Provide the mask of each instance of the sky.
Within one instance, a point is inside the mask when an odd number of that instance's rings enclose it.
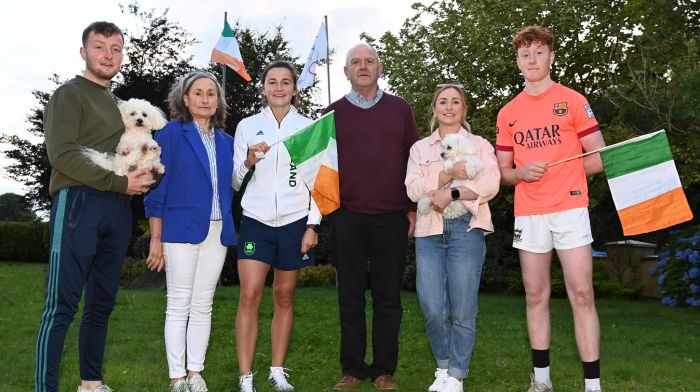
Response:
[[[157,14],[169,7],[169,19],[186,29],[199,41],[191,49],[195,66],[204,67],[208,62],[211,51],[221,34],[224,12],[228,12],[229,23],[233,26],[236,20],[260,33],[273,32],[275,26],[282,24],[284,37],[289,41],[293,55],[298,56],[302,62],[306,60],[324,15],[328,16],[329,46],[337,51],[330,69],[331,99],[336,100],[349,91],[349,84],[343,73],[342,66],[346,51],[359,41],[362,31],[378,39],[385,31],[398,32],[406,18],[413,16],[416,12],[410,6],[418,0],[303,0],[228,0],[203,0],[196,2],[189,0],[140,0],[141,9],[155,9]],[[26,116],[37,103],[32,94],[33,90],[47,91],[54,87],[48,78],[55,72],[63,80],[82,73],[84,64],[79,54],[82,30],[93,21],[100,20],[110,21],[127,30],[138,28],[136,18],[121,13],[118,0],[21,0],[5,3],[0,14],[0,128],[0,134],[15,134],[28,139]],[[5,169],[8,162],[0,153],[0,194],[10,192],[24,194],[23,185],[9,179]],[[317,102],[327,104],[326,67],[318,67],[321,90]],[[7,145],[0,144],[0,150],[7,149]],[[380,86],[387,87],[381,80]],[[128,0],[121,0],[125,6]]]

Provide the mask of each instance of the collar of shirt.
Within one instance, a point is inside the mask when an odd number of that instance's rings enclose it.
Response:
[[[357,92],[353,90],[345,96],[349,102],[361,108],[366,109],[370,108],[376,104],[380,100],[383,95],[383,91],[380,89],[378,89],[374,97],[368,100]]]
[[[201,134],[209,138],[209,139],[213,139],[214,137],[214,132],[213,127],[209,130],[204,130],[204,128],[199,124],[195,121],[193,121],[193,123],[199,132]]]

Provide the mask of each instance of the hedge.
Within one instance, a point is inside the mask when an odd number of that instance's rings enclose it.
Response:
[[[0,260],[11,261],[46,262],[48,253],[48,224],[44,222],[20,222],[0,221]]]

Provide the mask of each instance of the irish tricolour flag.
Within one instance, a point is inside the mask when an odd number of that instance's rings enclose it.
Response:
[[[212,62],[226,64],[239,74],[244,80],[249,81],[252,79],[247,72],[241,55],[239,46],[233,31],[227,21],[225,19],[225,25],[220,38],[212,52],[210,60]]]
[[[308,187],[321,213],[326,215],[340,207],[340,199],[337,149],[334,115],[333,110],[284,141],[286,147],[292,160],[297,167],[300,175]]]
[[[601,151],[601,155],[612,196],[622,224],[624,235],[634,235],[662,229],[692,219],[692,215],[675,166],[665,131],[660,131],[644,135],[610,146]]]

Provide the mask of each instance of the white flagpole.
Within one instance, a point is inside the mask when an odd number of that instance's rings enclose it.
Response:
[[[327,15],[324,15],[326,35],[326,57],[327,79],[328,101],[329,106],[331,103],[331,97],[330,76],[330,64],[329,47],[328,26],[328,22]]]

